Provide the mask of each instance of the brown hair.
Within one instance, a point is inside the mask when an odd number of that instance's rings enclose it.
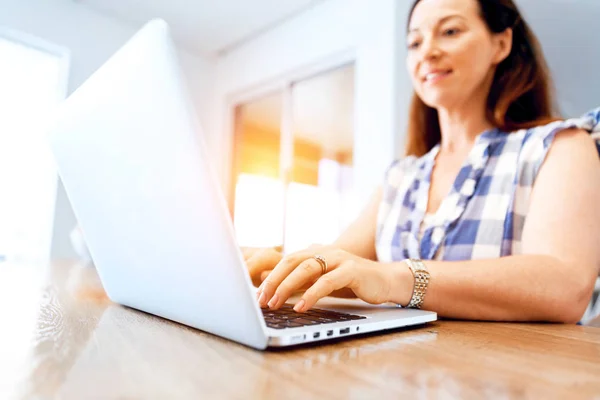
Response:
[[[554,110],[553,88],[549,71],[538,40],[522,17],[513,0],[477,0],[479,5],[482,18],[492,33],[500,33],[509,28],[513,28],[513,40],[512,49],[508,57],[497,66],[490,92],[487,99],[486,117],[495,127],[507,132],[540,125],[556,120]],[[437,110],[426,105],[414,92],[409,115],[408,131],[405,151],[407,155],[423,156],[441,141],[441,134]],[[417,4],[422,0],[416,0],[409,14],[409,23]]]

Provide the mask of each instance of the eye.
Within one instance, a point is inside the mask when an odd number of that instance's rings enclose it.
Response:
[[[443,35],[446,36],[455,36],[459,34],[460,32],[461,31],[457,28],[448,28],[443,31]]]
[[[410,42],[407,46],[408,49],[413,50],[418,48],[420,44],[418,41],[412,41],[414,42]]]

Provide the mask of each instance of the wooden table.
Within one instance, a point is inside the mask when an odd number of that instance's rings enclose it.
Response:
[[[216,398],[257,399],[281,398],[290,399],[334,398],[355,399],[404,398],[600,398],[600,329],[592,327],[540,324],[519,324],[442,321],[415,328],[351,339],[310,347],[260,352],[214,336],[109,302],[104,295],[95,270],[72,263],[55,263],[47,268],[45,277],[39,273],[39,268],[0,263],[0,310],[3,320],[0,344],[0,399],[24,398],[41,399],[208,399]]]

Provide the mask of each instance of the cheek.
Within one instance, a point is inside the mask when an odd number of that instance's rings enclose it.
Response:
[[[464,79],[472,80],[475,78],[479,79],[486,75],[491,67],[491,56],[489,47],[484,43],[476,41],[466,41],[459,46],[453,53],[452,57],[454,65],[460,70],[461,74]]]
[[[406,67],[407,65],[407,71],[411,79],[413,86],[417,91],[420,89],[421,81],[417,73],[417,61],[415,60],[409,55],[407,58]]]

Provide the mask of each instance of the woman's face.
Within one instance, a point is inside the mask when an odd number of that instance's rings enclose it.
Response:
[[[407,65],[416,93],[429,107],[449,109],[466,104],[472,98],[487,99],[496,65],[509,55],[512,42],[512,33],[510,29],[501,34],[491,34],[480,14],[479,6],[477,0],[422,0],[416,7],[411,17],[407,39],[408,54]]]

